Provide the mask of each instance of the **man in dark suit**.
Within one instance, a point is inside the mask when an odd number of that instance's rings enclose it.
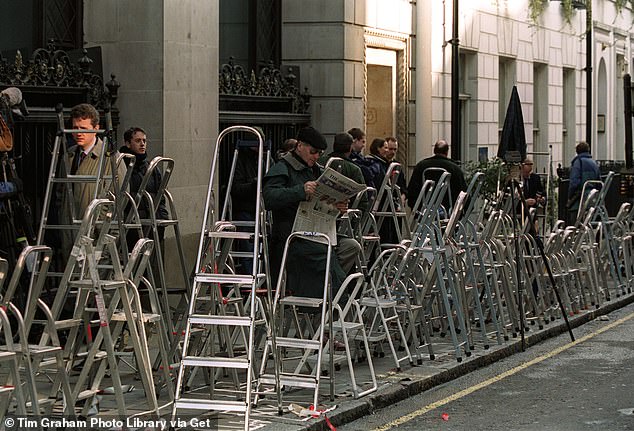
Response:
[[[526,203],[529,208],[543,206],[546,201],[546,194],[540,176],[532,172],[533,168],[533,162],[530,158],[526,158],[523,162],[521,167],[521,171],[523,187],[523,192]]]

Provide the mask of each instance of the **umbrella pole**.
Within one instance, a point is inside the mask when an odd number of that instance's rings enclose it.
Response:
[[[513,169],[511,169],[511,173],[508,178],[507,185],[511,195],[511,206],[513,214],[512,220],[513,230],[513,242],[515,255],[516,269],[517,290],[518,312],[520,320],[521,351],[524,352],[526,347],[525,336],[525,319],[523,299],[523,285],[521,280],[520,259],[519,228],[518,230],[517,211],[515,197],[515,189],[521,194],[521,190],[517,179],[513,177],[512,173]]]
[[[555,280],[549,262],[546,257],[542,240],[535,231],[532,229],[528,232],[534,239],[545,267],[559,305],[561,312],[563,316],[572,342],[576,341],[575,340],[565,307],[563,303]],[[516,179],[512,178],[511,181],[516,189],[523,208],[526,207],[525,199],[519,183]],[[519,248],[518,233],[516,229],[517,223],[516,217],[513,217],[514,237],[514,242],[516,249],[516,258],[519,259]],[[521,326],[522,346],[522,351],[524,351],[524,327],[523,304],[520,296],[519,311],[522,316]],[[535,220],[533,215],[528,210],[528,215],[530,226],[535,226]],[[520,272],[518,263],[517,267],[518,287],[518,297],[522,288],[519,279]],[[512,189],[512,202],[515,194]],[[513,207],[515,205],[513,201]]]

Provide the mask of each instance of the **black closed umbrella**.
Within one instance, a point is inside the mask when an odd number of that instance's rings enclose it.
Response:
[[[521,105],[517,87],[513,86],[509,104],[507,109],[501,137],[499,145],[497,157],[501,158],[507,162],[518,163],[523,161],[526,157],[526,145],[525,130]]]

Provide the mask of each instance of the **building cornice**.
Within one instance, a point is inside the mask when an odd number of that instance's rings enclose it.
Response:
[[[365,33],[364,35],[367,45],[372,47],[399,50],[405,49],[409,35],[398,33],[366,28],[364,28]]]

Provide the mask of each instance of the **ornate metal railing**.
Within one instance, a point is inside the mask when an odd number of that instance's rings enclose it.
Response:
[[[253,71],[247,72],[242,66],[234,64],[232,57],[228,64],[222,64],[219,76],[219,104],[220,109],[219,120],[220,130],[233,125],[247,125],[260,127],[273,155],[285,139],[295,137],[299,129],[310,124],[311,117],[308,111],[310,104],[310,95],[306,87],[301,93],[297,82],[296,69],[288,66],[286,74],[270,63],[257,74]],[[232,155],[229,146],[223,146],[220,176],[224,179],[228,177],[228,170]],[[232,135],[230,139],[253,139],[253,137]]]
[[[219,88],[220,110],[235,111],[249,111],[282,112],[297,114],[304,114],[308,111],[310,98],[307,88],[301,93],[296,83],[297,79],[293,69],[289,66],[287,75],[283,75],[281,70],[271,63],[267,66],[262,68],[257,76],[253,70],[248,73],[241,65],[235,65],[231,57],[229,63],[222,65],[219,74]]]
[[[30,59],[24,61],[22,53],[18,50],[12,63],[0,55],[0,87],[15,86],[30,92],[42,92],[51,93],[49,89],[55,89],[61,96],[69,91],[57,91],[63,89],[86,95],[84,101],[92,104],[99,109],[105,107],[107,103],[113,104],[116,99],[119,85],[113,74],[111,80],[104,85],[102,76],[93,72],[90,67],[93,61],[87,54],[87,50],[83,49],[83,55],[76,63],[72,62],[67,52],[56,48],[53,41],[49,41],[47,48],[40,48],[34,51]]]
[[[108,105],[111,109],[113,124],[115,130],[119,123],[119,112],[113,105],[117,98],[119,85],[113,74],[110,81],[104,85],[102,76],[91,69],[93,61],[85,50],[77,61],[73,62],[67,52],[57,49],[51,40],[47,47],[35,50],[29,59],[25,60],[19,51],[15,54],[15,58],[10,61],[0,55],[0,90],[9,87],[19,87],[29,108],[30,115],[23,119],[16,119],[14,129],[14,147],[11,155],[16,161],[17,170],[24,183],[25,195],[30,202],[35,216],[35,221],[39,220],[53,146],[57,130],[57,120],[54,107],[61,102],[67,112],[75,104],[87,102],[92,104],[101,110]]]

